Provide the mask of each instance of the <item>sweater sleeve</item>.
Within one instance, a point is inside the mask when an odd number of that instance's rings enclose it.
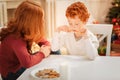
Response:
[[[14,41],[14,43],[12,45],[13,50],[20,62],[23,67],[27,68],[32,66],[38,63],[44,58],[44,54],[41,52],[39,52],[33,55],[29,54],[26,47],[27,46],[25,42],[20,40],[16,40],[18,41]],[[18,47],[18,45],[19,45],[19,46]]]
[[[98,54],[97,48],[96,48],[90,39],[86,39],[85,42],[85,50],[86,56],[90,59],[95,59],[95,58]]]
[[[93,33],[89,32],[88,31],[89,36],[88,34],[88,39],[85,39],[85,47],[86,51],[85,49],[86,56],[90,59],[95,59],[96,56],[98,56],[98,51],[97,50],[99,46],[99,42],[97,38]]]
[[[37,44],[40,46],[44,45],[49,46],[51,45],[49,41],[48,41],[44,38]]]
[[[51,46],[51,50],[54,51],[58,51],[64,44],[64,38],[65,32],[55,32],[55,34],[52,39]]]

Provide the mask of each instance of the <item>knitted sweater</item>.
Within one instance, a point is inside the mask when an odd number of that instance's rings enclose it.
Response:
[[[8,36],[1,42],[0,47],[0,71],[1,75],[5,77],[9,72],[13,72],[14,73],[22,67],[27,68],[28,68],[38,63],[45,57],[43,53],[41,52],[39,52],[33,55],[31,55],[28,51],[26,47],[27,47],[26,41],[25,41],[21,38],[15,38],[14,35],[10,35]],[[44,40],[43,40],[38,44],[40,45],[44,45],[42,44],[46,45],[50,45],[48,41]]]
[[[63,47],[65,47],[67,51],[68,54],[72,55],[76,55],[85,56],[91,59],[94,59],[96,55],[98,55],[97,49],[99,45],[99,43],[96,36],[88,30],[87,29],[87,34],[88,38],[81,37],[79,40],[76,40],[73,32],[60,32],[59,34],[57,31],[53,37],[51,47],[52,47],[52,51],[56,51],[62,48]]]

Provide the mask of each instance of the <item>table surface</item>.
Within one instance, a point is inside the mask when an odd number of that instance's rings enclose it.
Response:
[[[60,70],[60,66],[64,64],[67,64],[67,69],[68,67],[67,71],[63,71],[68,73],[66,75],[65,77],[67,77],[66,80],[120,80],[120,57],[103,56],[100,56],[98,57],[94,60],[89,60],[85,58],[80,56],[66,55],[50,55],[49,57],[44,59],[38,64],[32,67],[27,69],[17,80],[36,80],[32,78],[31,77],[31,71],[36,70],[34,69],[49,68],[55,68],[59,70]],[[65,67],[66,66],[61,67],[64,69]],[[62,80],[64,79],[59,79]]]

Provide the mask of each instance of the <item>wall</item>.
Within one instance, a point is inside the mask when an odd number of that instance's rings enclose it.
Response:
[[[111,2],[114,0],[86,0],[86,2],[85,2],[88,8],[88,9],[94,18],[100,22],[101,23],[105,23],[106,16],[108,12],[110,7],[111,7]]]
[[[66,8],[76,0],[56,0],[56,6],[55,10],[56,14],[55,12],[56,16],[56,25],[57,27],[61,25],[62,24],[67,24],[67,20],[65,14]]]

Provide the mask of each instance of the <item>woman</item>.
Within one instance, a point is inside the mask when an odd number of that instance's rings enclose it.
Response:
[[[43,10],[39,4],[31,1],[23,1],[18,7],[15,12],[14,18],[8,22],[8,23],[7,27],[2,29],[0,33],[0,39],[1,43],[0,48],[0,72],[3,80],[15,80],[23,73],[25,69],[35,65],[35,64],[39,63],[39,62],[50,54],[50,44],[45,38],[44,14]]]

